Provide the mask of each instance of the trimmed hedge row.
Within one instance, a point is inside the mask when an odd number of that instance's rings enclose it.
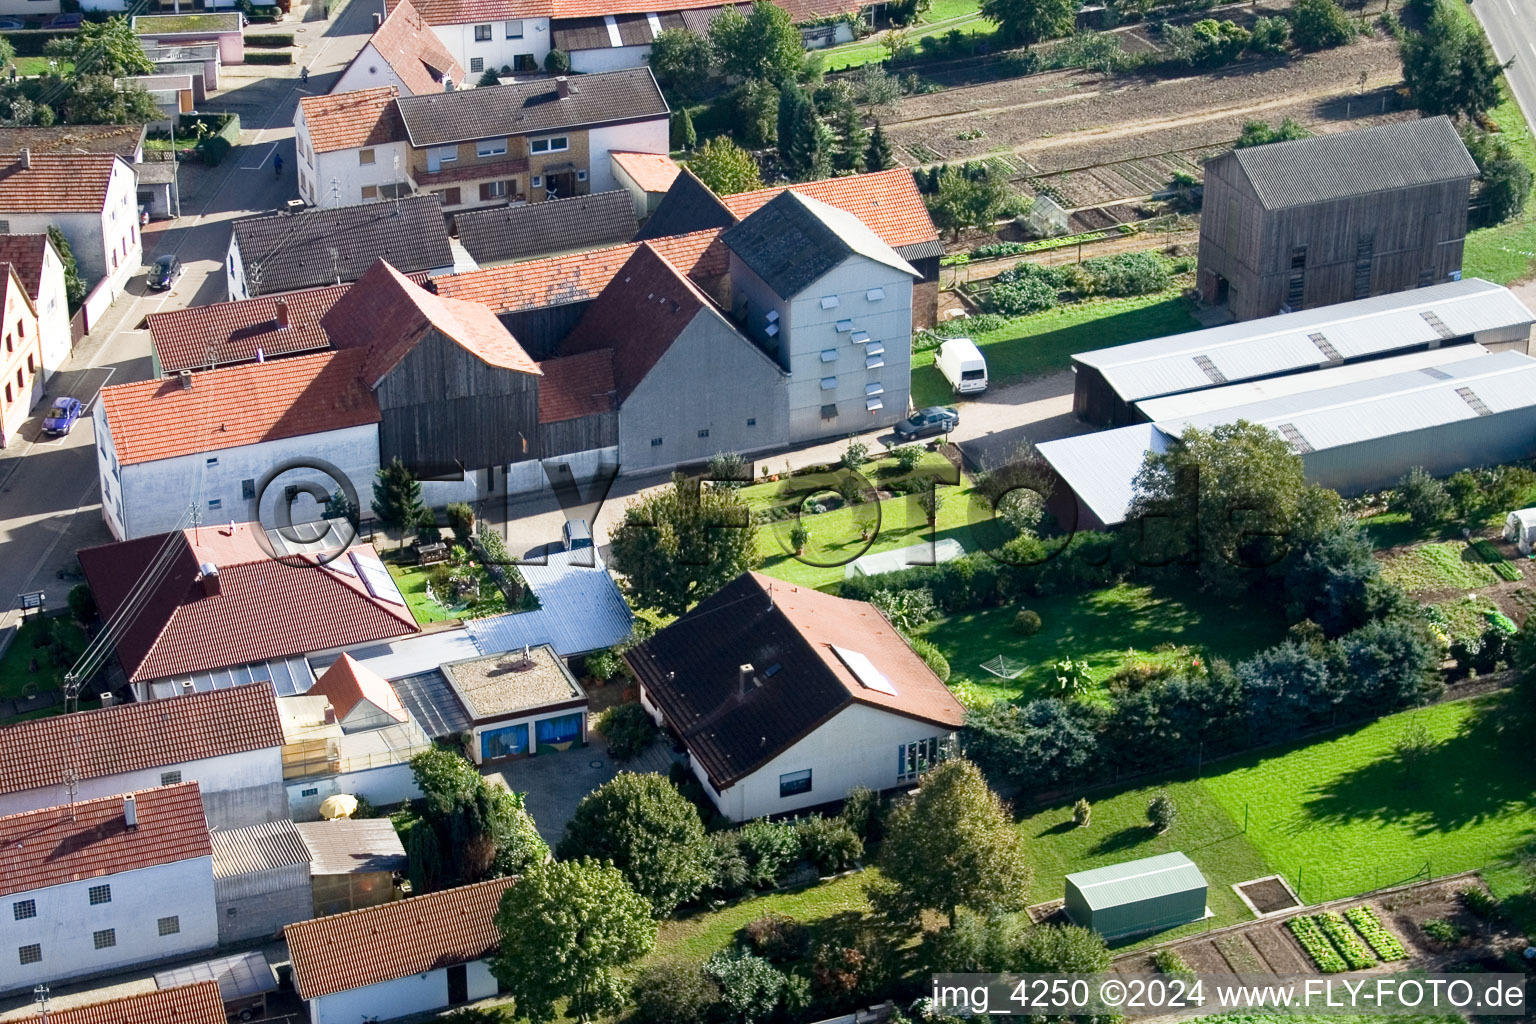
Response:
[[[57,38],[69,38],[74,36],[76,30],[21,30],[0,34],[0,37],[10,42],[17,56],[34,57],[46,56],[45,49],[48,42]]]
[[[245,46],[249,48],[268,49],[278,49],[292,47],[295,43],[295,33],[264,33],[262,34],[248,35],[244,36]]]
[[[245,54],[245,63],[260,65],[290,65],[294,62],[292,53],[287,51],[258,51]]]

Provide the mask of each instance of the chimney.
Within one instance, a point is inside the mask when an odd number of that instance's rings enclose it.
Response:
[[[451,78],[445,77],[443,81],[444,91],[450,93],[455,90],[455,85]]]
[[[201,563],[200,568],[200,576],[205,596],[214,596],[221,594],[221,583],[217,567],[212,563]]]
[[[184,680],[181,685],[182,695],[192,695],[195,691],[193,682],[189,680]]]
[[[569,79],[565,76],[558,76],[555,80],[557,94],[558,98],[563,99],[569,97]]]
[[[182,388],[188,390],[192,390],[192,372],[184,369],[179,372],[179,377]]]
[[[101,708],[110,708],[115,702],[115,696],[110,692],[104,692],[99,695]]]
[[[278,299],[275,304],[275,317],[279,329],[287,329],[290,325],[290,320],[289,307],[286,300]]]
[[[337,720],[336,713],[334,706],[327,702],[324,709],[324,723],[328,725],[335,724]]]
[[[755,671],[753,664],[748,663],[739,666],[739,687],[738,696],[744,698],[752,684]]]
[[[22,148],[19,161],[21,169],[26,170],[30,170],[32,166],[32,161],[30,148]]]
[[[125,825],[129,831],[136,830],[138,826],[136,803],[136,796],[131,793],[124,796],[123,801],[123,812]]]
[[[383,18],[382,14],[378,12],[374,12],[372,16],[374,30],[376,31],[381,27]]]

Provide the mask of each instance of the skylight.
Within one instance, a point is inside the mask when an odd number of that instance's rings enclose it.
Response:
[[[892,696],[898,696],[894,686],[872,663],[863,653],[850,649],[832,645],[833,651],[855,676],[864,687]]]

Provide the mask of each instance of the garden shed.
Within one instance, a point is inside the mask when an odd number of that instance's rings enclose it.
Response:
[[[1184,853],[1175,852],[1067,875],[1065,879],[1065,911],[1076,924],[1094,929],[1108,939],[1147,933],[1181,925],[1207,917],[1207,882],[1196,865]]]
[[[1536,548],[1536,507],[1513,511],[1508,514],[1503,534],[1504,539],[1513,543],[1522,554],[1531,555]]]

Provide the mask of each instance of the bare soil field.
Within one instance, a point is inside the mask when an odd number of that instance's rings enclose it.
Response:
[[[1278,121],[1288,116],[1318,131],[1342,130],[1380,121],[1418,116],[1402,109],[1395,90],[1402,78],[1395,42],[1379,32],[1348,46],[1285,61],[1247,64],[1211,73],[1175,78],[1065,70],[903,98],[895,117],[884,121],[900,160],[909,166],[985,158],[1018,179],[1044,177],[1074,206],[1098,205],[1144,195],[1164,186],[1175,171],[1195,173],[1201,160],[1227,147],[1248,120]]]

